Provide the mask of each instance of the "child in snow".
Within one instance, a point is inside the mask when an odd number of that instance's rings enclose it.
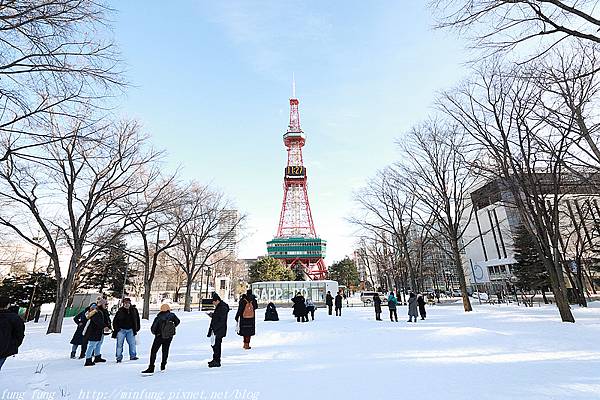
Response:
[[[270,302],[267,306],[265,313],[265,321],[279,321],[278,314],[278,313],[274,304],[275,303]]]
[[[308,318],[308,313],[312,314],[311,315],[311,318],[314,322],[314,316],[316,308],[316,307],[312,299],[306,299],[305,303],[307,311],[307,320]]]

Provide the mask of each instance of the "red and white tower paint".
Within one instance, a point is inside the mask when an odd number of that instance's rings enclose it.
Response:
[[[288,128],[283,138],[288,154],[284,177],[284,193],[277,233],[274,239],[267,243],[269,255],[285,262],[287,266],[296,270],[301,269],[309,279],[323,279],[326,273],[326,269],[324,261],[326,242],[317,236],[312,216],[307,189],[307,170],[303,163],[302,147],[306,144],[306,136],[300,127],[299,102],[295,95],[295,83],[290,101],[290,120]]]

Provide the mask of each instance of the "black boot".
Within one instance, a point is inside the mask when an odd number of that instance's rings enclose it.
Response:
[[[166,369],[166,362],[161,362],[160,370],[163,371]]]
[[[92,360],[92,358],[87,358],[85,362],[84,366],[94,366],[95,364]]]
[[[101,358],[101,355],[97,355],[96,357],[95,355],[94,361],[95,363],[99,363],[106,362],[106,360]]]
[[[209,368],[218,367],[222,366],[221,365],[219,361],[216,361],[214,360],[210,362],[209,361],[208,366]]]
[[[74,351],[73,350],[70,354],[70,359],[75,359],[76,357],[76,352]]]
[[[154,373],[154,365],[149,365],[149,366],[146,370],[142,371],[142,374],[150,374]]]

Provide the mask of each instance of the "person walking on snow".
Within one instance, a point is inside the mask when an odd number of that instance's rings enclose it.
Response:
[[[72,346],[70,357],[71,359],[75,359],[78,346],[81,346],[80,354],[79,359],[84,359],[87,347],[87,343],[84,343],[83,331],[85,327],[87,320],[85,315],[89,310],[89,306],[74,317],[73,320],[77,325],[77,327],[70,342]]]
[[[408,304],[408,310],[409,320],[406,322],[413,322],[412,319],[414,316],[414,321],[416,324],[418,315],[417,306],[417,299],[415,294],[411,292],[409,297]]]
[[[382,310],[381,305],[381,299],[378,293],[375,293],[373,297],[373,301],[375,312],[376,319],[377,321],[381,321],[381,314]]]
[[[333,301],[333,296],[332,296],[330,291],[328,291],[326,295],[326,304],[328,308],[328,315],[332,315]]]
[[[131,304],[131,300],[128,298],[124,298],[122,307],[117,312],[113,320],[113,332],[112,337],[117,339],[116,348],[116,362],[118,363],[122,362],[124,341],[126,340],[128,345],[130,360],[137,360],[135,337],[140,329],[140,319],[139,314],[135,306]]]
[[[388,307],[390,315],[390,320],[393,322],[398,322],[397,311],[397,307],[398,303],[397,299],[394,294],[392,290],[388,297]]]
[[[426,317],[426,312],[425,307],[426,303],[423,295],[421,294],[420,293],[417,297],[417,302],[419,313],[421,317],[421,320],[424,320]]]
[[[336,296],[335,299],[335,308],[336,316],[341,316],[342,310],[342,304],[343,298],[340,291]]]
[[[18,314],[9,310],[10,299],[7,297],[0,297],[0,370],[8,357],[18,354],[18,349],[21,345],[24,338],[25,326],[23,321]]]
[[[305,303],[307,311],[307,321],[308,319],[308,314],[309,312],[311,314],[311,318],[314,322],[314,316],[316,308],[316,307],[312,299],[306,299]]]
[[[211,321],[208,332],[207,337],[211,337],[211,343],[213,350],[213,359],[208,364],[208,368],[221,367],[221,347],[223,338],[226,336],[227,330],[227,316],[230,309],[226,303],[222,301],[218,294],[213,292],[212,295],[213,304],[215,305],[215,309],[213,313],[208,313],[211,317]]]
[[[236,321],[239,325],[239,330],[238,335],[243,336],[243,348],[247,350],[251,349],[250,344],[251,337],[255,335],[255,311],[258,307],[256,298],[252,293],[251,289],[248,289],[246,294],[244,294],[240,300],[237,312],[235,318]]]
[[[172,340],[176,333],[176,328],[180,323],[180,321],[176,315],[172,313],[169,304],[161,304],[160,311],[155,318],[151,326],[151,333],[155,336],[151,348],[149,364],[148,368],[141,373],[144,374],[150,374],[154,373],[156,359],[158,351],[162,346],[161,371],[165,370]]]

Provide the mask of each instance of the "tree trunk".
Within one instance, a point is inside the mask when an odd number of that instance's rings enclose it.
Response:
[[[544,259],[544,263],[549,273],[551,288],[562,322],[575,322],[574,316],[572,314],[567,296],[566,291],[561,290],[560,278],[556,268],[552,260],[548,259],[547,257],[543,257]],[[562,267],[560,272],[562,273]]]
[[[185,302],[184,307],[184,311],[191,311],[191,297],[192,281],[191,276],[188,276],[188,278],[186,284]]]
[[[145,284],[144,287],[143,300],[143,304],[142,319],[150,320],[149,319],[149,310],[150,304],[151,288],[151,284]]]
[[[456,272],[458,276],[460,289],[462,296],[464,311],[468,312],[472,311],[472,307],[467,291],[466,279],[463,268],[462,263],[462,257],[461,257],[458,245],[458,240],[454,238],[451,239],[451,244],[453,252]]]
[[[543,287],[541,287],[541,292],[544,302],[544,304],[549,304],[548,300],[545,293],[545,288]]]
[[[57,289],[55,305],[51,317],[47,330],[46,334],[55,333],[61,333],[63,321],[67,303],[69,290],[68,278],[63,278],[57,281]]]

